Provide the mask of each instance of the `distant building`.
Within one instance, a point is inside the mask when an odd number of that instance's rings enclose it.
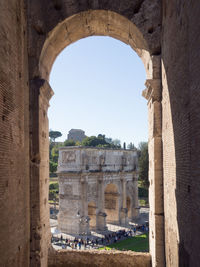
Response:
[[[86,136],[84,131],[80,129],[71,129],[68,134],[68,140],[78,141],[81,142]]]

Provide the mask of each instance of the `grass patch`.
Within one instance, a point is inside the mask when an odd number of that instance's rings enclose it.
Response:
[[[48,204],[55,204],[55,202],[56,201],[52,200],[47,201],[50,203]]]
[[[111,245],[109,245],[105,247],[99,248],[102,249],[109,250],[113,248],[117,250],[129,250],[137,252],[148,252],[149,250],[149,237],[147,233],[140,235],[129,238],[125,240],[120,241]]]
[[[139,205],[141,206],[145,206],[149,205],[148,198],[142,198],[144,199],[139,199]]]
[[[52,184],[58,184],[58,181],[53,181],[55,180],[51,181],[50,179],[49,184],[49,185]]]

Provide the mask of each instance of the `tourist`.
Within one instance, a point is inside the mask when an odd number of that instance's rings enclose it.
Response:
[[[81,242],[80,238],[78,242],[79,250],[81,249]]]
[[[84,249],[86,249],[87,245],[87,243],[85,239],[84,241]]]
[[[136,235],[136,227],[134,227],[134,235]]]

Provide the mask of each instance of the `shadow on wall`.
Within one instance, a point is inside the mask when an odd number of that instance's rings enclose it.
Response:
[[[200,219],[200,182],[199,178],[200,174],[200,116],[200,98],[199,89],[200,80],[198,72],[200,68],[199,52],[200,36],[196,34],[200,26],[200,11],[198,1],[194,1],[192,6],[188,2],[185,5],[179,4],[175,10],[174,5],[165,0],[163,8],[163,25],[169,25],[163,30],[162,49],[163,111],[163,123],[164,187],[165,222],[166,254],[166,260],[167,266],[196,267],[200,261],[199,245]]]

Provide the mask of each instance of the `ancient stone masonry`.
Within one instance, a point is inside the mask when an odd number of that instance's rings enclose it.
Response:
[[[130,221],[137,218],[139,214],[138,205],[138,161],[137,150],[106,149],[78,147],[62,147],[59,152],[58,168],[59,186],[59,213],[58,222],[59,228],[62,232],[76,234],[89,234],[90,230],[94,229],[98,231],[102,231],[106,230],[106,222],[118,223],[122,225],[126,225]],[[127,200],[129,204],[127,207]]]

